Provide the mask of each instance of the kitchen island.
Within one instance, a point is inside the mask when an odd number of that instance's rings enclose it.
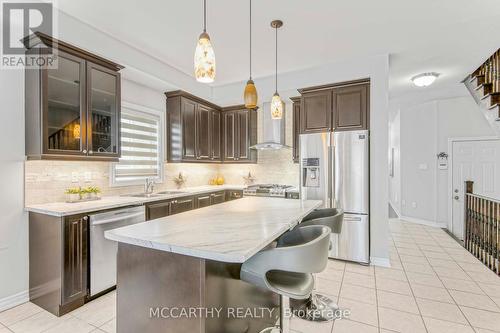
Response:
[[[176,332],[258,332],[268,326],[272,326],[279,316],[277,296],[239,280],[239,271],[241,264],[258,252],[268,246],[278,237],[296,225],[307,214],[321,205],[321,201],[307,201],[274,198],[246,197],[245,198],[105,232],[106,238],[119,242],[117,269],[117,332]]]

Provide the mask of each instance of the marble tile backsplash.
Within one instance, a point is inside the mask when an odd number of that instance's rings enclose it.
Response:
[[[36,204],[61,201],[65,200],[64,191],[70,187],[98,186],[102,191],[102,195],[118,195],[143,191],[143,186],[110,186],[110,162],[45,161],[25,161],[25,204]],[[281,151],[263,151],[259,152],[258,164],[211,164],[167,163],[164,167],[164,180],[162,184],[156,184],[156,190],[176,189],[173,179],[181,171],[187,179],[186,186],[196,186],[207,185],[210,179],[218,175],[224,176],[226,184],[244,185],[244,178],[250,171],[256,179],[255,183],[275,183],[297,185],[299,168],[291,162],[291,151],[286,149]]]
[[[65,199],[64,191],[69,187],[88,186],[98,186],[101,190],[103,195],[118,195],[143,191],[143,186],[110,186],[110,179],[111,170],[109,162],[44,161],[25,161],[25,204],[35,204],[62,201],[66,200]],[[186,164],[165,164],[164,169],[164,179],[163,183],[155,185],[157,190],[175,189],[175,184],[172,178],[182,171],[187,178],[186,186],[198,186],[208,184],[208,180],[218,174],[218,168],[216,165]]]

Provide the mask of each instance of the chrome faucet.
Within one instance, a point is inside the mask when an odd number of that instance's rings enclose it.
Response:
[[[149,177],[145,179],[144,191],[146,195],[151,195],[153,193],[154,187],[154,179],[150,177]]]

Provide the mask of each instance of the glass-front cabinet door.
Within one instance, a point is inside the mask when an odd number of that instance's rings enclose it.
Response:
[[[45,154],[86,155],[86,132],[85,123],[86,107],[85,84],[85,61],[81,59],[59,51],[58,58],[58,67],[53,69],[44,69],[42,72],[42,79],[45,83],[46,91],[42,92],[44,97],[44,120],[45,124],[43,133],[44,151]]]
[[[87,100],[88,104],[87,125],[87,144],[89,156],[114,156],[119,157],[120,153],[120,145],[119,136],[120,126],[120,74],[101,66],[88,62],[87,65],[87,73],[88,93]]]

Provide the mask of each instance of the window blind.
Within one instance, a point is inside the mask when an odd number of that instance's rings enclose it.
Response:
[[[157,178],[161,176],[160,145],[160,134],[159,130],[160,124],[160,117],[150,114],[128,110],[122,110],[121,119],[121,157],[119,161],[115,166],[115,170],[114,174],[116,183],[131,182],[137,181],[138,183],[149,177]]]

